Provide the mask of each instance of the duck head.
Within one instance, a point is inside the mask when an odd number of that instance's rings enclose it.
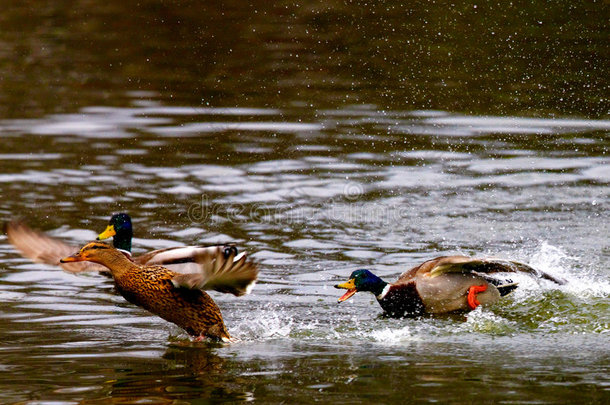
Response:
[[[78,252],[70,256],[65,257],[60,260],[61,263],[79,262],[86,261],[90,261],[99,263],[99,259],[112,249],[112,247],[104,242],[99,242],[95,241],[89,243],[81,248]]]
[[[125,251],[131,252],[131,242],[133,234],[131,219],[129,215],[125,213],[113,214],[105,230],[97,236],[97,240],[101,240],[113,237],[113,244],[115,248]]]
[[[338,299],[338,302],[343,302],[359,291],[369,291],[376,295],[380,295],[387,284],[383,280],[372,273],[368,270],[364,269],[353,271],[348,281],[340,284],[335,285],[335,288],[343,289],[347,289],[346,293]]]

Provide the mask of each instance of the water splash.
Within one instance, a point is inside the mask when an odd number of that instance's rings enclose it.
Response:
[[[294,317],[287,313],[285,308],[280,308],[279,305],[271,303],[266,305],[264,308],[258,310],[255,317],[242,320],[239,324],[235,331],[231,331],[232,334],[239,337],[244,340],[266,340],[281,337],[288,337],[294,329]]]
[[[560,277],[569,277],[570,273],[568,269],[568,264],[571,262],[576,262],[579,258],[575,256],[570,256],[559,247],[553,246],[544,240],[535,253],[530,257],[530,264],[534,267],[549,274]]]
[[[396,344],[418,342],[423,340],[423,336],[418,336],[411,326],[405,326],[397,329],[393,329],[388,327],[382,329],[376,330],[372,330],[369,334],[370,338],[374,341],[378,343],[391,345]]]
[[[548,242],[544,241],[539,248],[531,257],[530,264],[534,267],[550,274],[561,278],[567,281],[567,284],[558,288],[563,292],[581,297],[585,296],[592,297],[608,297],[610,294],[610,282],[598,272],[591,264],[584,262],[581,257],[569,255],[561,248],[549,244]]]
[[[493,335],[505,335],[513,333],[518,330],[519,326],[515,321],[512,321],[483,308],[484,307],[480,306],[468,314],[465,322],[456,326],[455,331],[459,333],[481,333]]]

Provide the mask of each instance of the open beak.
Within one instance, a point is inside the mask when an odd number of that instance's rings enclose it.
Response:
[[[116,235],[116,232],[114,228],[114,225],[108,225],[106,229],[101,233],[97,236],[97,240],[102,240],[107,239]]]
[[[354,279],[350,279],[350,280],[344,283],[339,284],[335,285],[335,288],[343,289],[347,289],[348,291],[342,296],[338,299],[339,303],[344,301],[348,299],[352,296],[358,291],[355,286],[354,281]]]
[[[60,258],[60,263],[65,263],[76,262],[85,261],[85,260],[80,254],[80,252],[78,252],[70,256],[65,257],[61,259]]]

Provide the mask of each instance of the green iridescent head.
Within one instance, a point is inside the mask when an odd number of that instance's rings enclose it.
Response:
[[[335,286],[335,288],[345,289],[349,290],[337,301],[341,302],[345,301],[359,291],[369,291],[376,295],[381,294],[387,283],[366,269],[362,269],[352,272],[348,281]]]
[[[105,230],[98,235],[97,239],[101,240],[113,237],[113,244],[115,248],[131,252],[131,243],[133,235],[132,225],[130,215],[124,213],[113,214]]]

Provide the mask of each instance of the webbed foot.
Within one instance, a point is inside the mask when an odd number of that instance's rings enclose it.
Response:
[[[474,285],[476,286],[471,286],[468,290],[467,300],[469,308],[473,310],[480,305],[480,303],[477,298],[476,294],[483,292],[487,290],[487,285],[482,285],[478,286]]]

